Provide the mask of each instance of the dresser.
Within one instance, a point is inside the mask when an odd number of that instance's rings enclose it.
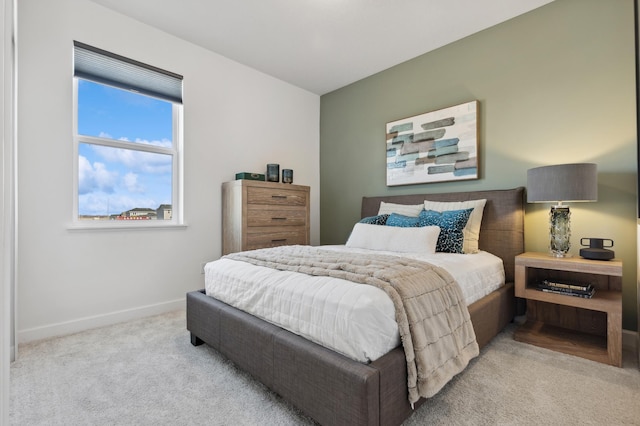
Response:
[[[308,245],[310,240],[310,188],[306,186],[261,181],[243,180],[237,180],[223,183],[222,188],[222,255],[235,252],[263,248],[297,244]]]

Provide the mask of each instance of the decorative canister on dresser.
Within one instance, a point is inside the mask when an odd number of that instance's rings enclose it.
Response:
[[[293,183],[293,170],[291,169],[283,169],[282,172],[282,183],[286,183],[290,184]]]
[[[279,164],[267,164],[266,179],[267,181],[274,182],[279,182]]]
[[[269,182],[254,181],[245,179],[222,183],[222,255],[240,251],[294,244],[308,245],[310,241],[310,188],[307,186]]]

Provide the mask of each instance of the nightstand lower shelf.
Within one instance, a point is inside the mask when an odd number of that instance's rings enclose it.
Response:
[[[603,336],[598,336],[567,329],[560,327],[549,325],[539,321],[528,321],[515,331],[514,335],[514,339],[518,341],[549,349],[567,354],[581,357],[602,363],[611,364],[607,347],[607,338]]]

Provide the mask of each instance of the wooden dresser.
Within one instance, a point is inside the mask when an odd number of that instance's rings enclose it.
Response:
[[[309,245],[310,237],[310,188],[306,186],[260,181],[243,180],[237,180],[223,183],[222,188],[222,255],[234,252],[263,248],[297,244]]]

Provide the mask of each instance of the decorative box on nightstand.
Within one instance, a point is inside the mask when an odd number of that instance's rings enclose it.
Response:
[[[622,366],[622,262],[617,260],[601,261],[588,260],[579,257],[561,258],[552,257],[547,254],[527,252],[515,257],[515,296],[527,300],[527,322],[517,329],[514,335],[516,340],[620,367]],[[543,280],[552,280],[560,282],[592,283],[596,293],[590,298],[586,298],[540,291],[536,285]]]

